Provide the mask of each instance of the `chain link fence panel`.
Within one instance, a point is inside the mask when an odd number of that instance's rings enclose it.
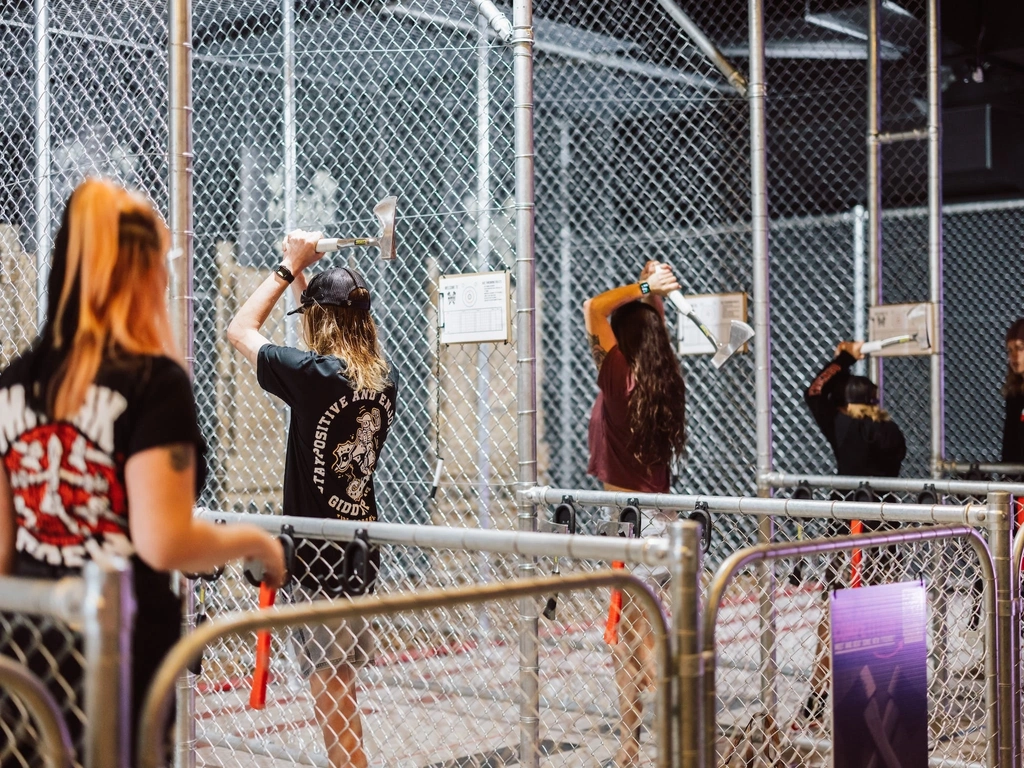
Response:
[[[517,601],[496,602],[376,617],[368,627],[375,658],[358,672],[358,704],[368,759],[373,766],[437,766],[511,764],[519,759],[519,717],[525,691],[521,668],[520,633],[527,628]],[[331,655],[346,631],[310,626],[301,637],[289,632],[274,633],[271,672],[264,710],[248,707],[255,646],[252,635],[225,637],[207,648],[194,687],[196,692],[197,766],[216,766],[238,762],[256,765],[328,765],[326,745],[337,735],[318,718],[308,678],[308,663]],[[540,766],[603,766],[619,747],[620,708],[613,651],[605,642],[608,590],[582,590],[538,600],[539,628],[539,639]],[[380,545],[381,571],[375,590],[377,597],[435,588],[449,589],[516,579],[519,563],[514,555]],[[247,583],[238,568],[228,568],[219,581],[197,584],[199,613],[211,620],[236,610],[257,610],[257,590]],[[656,760],[653,656],[647,647],[637,652],[644,665],[632,682],[638,695],[640,754],[638,765],[653,766]],[[539,558],[539,575],[593,572],[610,564],[592,561]],[[331,597],[329,584],[292,584],[279,601],[286,604]],[[342,557],[346,542],[324,541],[313,558],[337,563]],[[617,634],[623,643],[635,636],[630,621],[643,621],[641,612],[625,609]],[[666,605],[665,578],[652,581]],[[413,562],[430,564],[421,570],[409,572],[400,565]]]
[[[987,643],[980,595],[974,592],[974,579],[981,574],[976,552],[964,539],[953,539],[775,561],[776,587],[764,578],[764,571],[753,566],[740,574],[726,591],[715,637],[718,661],[716,764],[731,767],[751,764],[802,765],[828,764],[832,758],[832,671],[829,659],[828,588],[921,580],[927,586],[928,700],[928,751],[930,764],[985,764],[988,740],[985,684]],[[771,646],[776,674],[766,677],[763,665],[766,653],[757,605],[767,599],[774,609],[775,643]],[[763,690],[771,690],[779,702],[774,713],[765,708]],[[790,575],[803,572],[803,580]]]

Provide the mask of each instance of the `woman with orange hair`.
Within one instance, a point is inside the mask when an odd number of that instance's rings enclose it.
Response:
[[[278,587],[284,576],[283,552],[278,540],[254,526],[215,526],[192,518],[193,503],[205,477],[205,444],[199,430],[191,385],[173,341],[166,298],[169,233],[148,200],[107,180],[91,179],[82,183],[70,197],[55,243],[48,285],[49,302],[44,327],[32,345],[0,374],[0,573],[54,579],[79,573],[85,562],[108,554],[131,558],[137,606],[132,652],[132,743],[145,692],[157,667],[180,635],[181,606],[172,589],[170,571],[208,571],[234,558],[262,560],[268,583]],[[65,702],[71,732],[79,736],[82,670],[60,632],[51,630],[25,643],[33,629],[25,626],[0,641],[3,652],[28,651],[28,666],[43,666],[42,679],[64,678],[70,689],[51,683],[56,700]]]

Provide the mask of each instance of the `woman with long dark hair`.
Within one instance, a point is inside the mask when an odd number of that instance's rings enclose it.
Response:
[[[253,525],[219,526],[192,519],[195,497],[205,478],[205,443],[199,431],[191,385],[172,336],[166,295],[169,234],[148,200],[109,181],[91,178],[78,186],[69,200],[56,240],[49,274],[47,315],[41,332],[30,348],[0,373],[0,573],[52,579],[79,573],[86,561],[111,555],[131,558],[137,607],[132,648],[133,742],[144,697],[155,671],[180,634],[181,605],[173,590],[171,571],[208,572],[232,559],[250,558],[262,560],[268,583],[279,586],[284,576],[283,552],[278,540]],[[54,698],[65,703],[68,725],[77,742],[83,728],[80,654],[71,653],[62,631],[23,626],[0,639],[0,650],[25,662],[51,685]]]
[[[650,260],[643,269],[637,282],[608,290],[584,302],[585,325],[598,375],[598,394],[590,417],[588,473],[602,481],[605,490],[650,493],[669,492],[671,461],[682,454],[685,437],[685,384],[664,321],[663,297],[680,287],[669,266]],[[620,744],[611,766],[619,768],[636,764],[639,753],[639,733],[642,716],[641,693],[653,684],[653,634],[643,609],[623,595],[618,633],[612,632],[613,656],[620,717],[619,730]],[[653,534],[664,530],[665,519],[646,517],[640,533]]]

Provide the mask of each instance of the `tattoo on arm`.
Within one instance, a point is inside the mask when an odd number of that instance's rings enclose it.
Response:
[[[170,446],[169,455],[171,466],[174,471],[180,473],[185,471],[192,465],[194,458],[194,446],[186,443],[181,443]]]
[[[598,335],[594,334],[590,334],[590,343],[593,360],[599,371],[607,353],[602,347]]]

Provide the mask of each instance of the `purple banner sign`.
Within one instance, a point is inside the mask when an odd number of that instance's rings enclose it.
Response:
[[[928,768],[926,588],[920,581],[836,590],[830,597],[833,683],[832,695],[833,733],[833,765],[837,768]]]

